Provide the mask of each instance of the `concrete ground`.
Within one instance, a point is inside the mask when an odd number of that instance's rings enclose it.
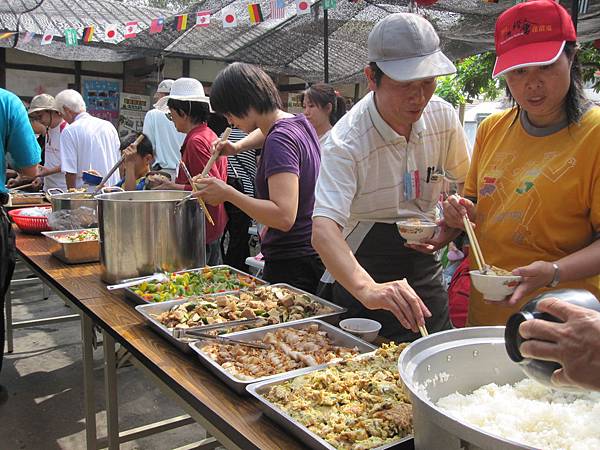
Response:
[[[81,335],[80,321],[62,323],[14,330],[14,350],[12,354],[5,353],[0,382],[9,389],[9,401],[0,406],[0,450],[29,449],[51,450],[56,449],[85,449],[85,437]],[[118,370],[119,423],[121,431],[185,414],[174,401],[160,392],[142,373],[131,365]],[[47,300],[43,300],[41,284],[18,287],[13,290],[13,321],[71,314],[71,310],[54,294]],[[123,444],[121,449],[163,449],[180,447],[201,440],[206,434],[197,423],[149,437]],[[98,348],[94,353],[95,365],[95,384],[98,407],[96,416],[99,438],[104,435],[106,428],[103,385],[102,348]],[[14,278],[24,278],[28,274],[21,268]]]

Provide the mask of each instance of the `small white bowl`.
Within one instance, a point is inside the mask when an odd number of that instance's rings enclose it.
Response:
[[[417,220],[404,220],[396,223],[400,235],[405,239],[408,244],[419,244],[422,240],[433,238],[436,232],[438,227],[435,223],[423,220],[415,221]]]
[[[503,275],[483,274],[478,270],[473,270],[469,272],[474,288],[482,294],[485,300],[492,301],[501,301],[513,293],[522,280],[522,276],[510,275]]]
[[[339,326],[342,329],[369,342],[373,342],[377,338],[379,331],[382,327],[380,323],[374,320],[362,318],[348,318],[340,321]]]

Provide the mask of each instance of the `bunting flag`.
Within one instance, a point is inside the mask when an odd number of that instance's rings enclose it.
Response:
[[[254,3],[248,5],[249,16],[251,24],[256,24],[264,21],[260,5],[258,3]]]
[[[324,10],[333,9],[335,9],[337,5],[337,4],[336,0],[323,0],[323,1],[322,5]]]
[[[131,21],[126,23],[126,28],[124,36],[124,38],[128,39],[130,38],[134,38],[137,36],[138,28],[138,21]]]
[[[26,32],[22,34],[21,41],[24,44],[26,44],[32,41],[32,40],[35,35],[35,33],[33,32]]]
[[[164,17],[160,17],[160,18],[153,19],[151,23],[149,32],[152,34],[159,33],[163,31],[164,23]]]
[[[51,31],[46,31],[43,35],[41,39],[41,45],[49,45],[53,40],[54,35],[53,35]]]
[[[270,5],[271,9],[270,16],[271,19],[281,19],[285,18],[285,2],[280,0],[270,0]]]
[[[235,11],[235,9],[231,7],[225,7],[222,11],[222,19],[223,27],[226,28],[237,27],[238,23],[237,18]]]
[[[296,0],[296,14],[298,15],[309,14],[311,9],[311,5],[309,1],[307,0]]]
[[[116,39],[117,35],[117,31],[118,25],[116,24],[107,24],[105,28],[105,39],[109,41],[113,41]]]
[[[78,45],[77,30],[74,28],[68,28],[64,30],[65,45],[68,47],[74,47]]]
[[[187,29],[187,23],[188,17],[187,13],[182,15],[176,16],[175,27],[176,31],[183,31]]]
[[[95,28],[93,25],[84,28],[83,32],[82,39],[84,43],[87,43],[91,42],[94,36]]]
[[[210,25],[210,21],[211,15],[210,11],[200,11],[198,12],[197,13],[196,22],[196,26],[208,27]]]
[[[14,32],[2,32],[4,33],[0,33],[0,40],[8,39],[9,38],[18,33]]]

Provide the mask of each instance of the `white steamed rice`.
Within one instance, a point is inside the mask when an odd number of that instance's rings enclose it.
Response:
[[[464,422],[492,433],[519,443],[546,450],[583,450],[600,449],[600,393],[571,394],[553,390],[527,378],[512,385],[499,386],[493,383],[481,387],[468,395],[452,394],[438,400],[437,406]]]

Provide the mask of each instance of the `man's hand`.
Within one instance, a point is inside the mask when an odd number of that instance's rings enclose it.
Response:
[[[475,220],[476,210],[475,204],[471,201],[456,194],[455,194],[448,197],[443,203],[444,216],[445,222],[448,227],[464,230],[463,216],[467,216],[472,223]]]
[[[557,385],[576,385],[587,389],[600,390],[600,313],[552,298],[543,300],[538,303],[538,310],[556,317],[565,323],[558,323],[535,319],[523,322],[519,328],[519,332],[523,338],[528,340],[519,346],[521,354],[525,357],[558,362],[564,366],[553,373],[552,382]]]
[[[361,290],[358,294],[357,298],[365,307],[372,310],[381,309],[389,311],[399,320],[403,327],[417,333],[418,327],[425,325],[424,317],[431,317],[431,313],[416,293],[405,279],[384,283],[377,283]]]
[[[229,200],[230,195],[234,189],[222,180],[212,177],[206,177],[202,178],[194,178],[194,182],[199,191],[193,196],[202,198],[208,205],[216,206],[224,202]]]
[[[431,254],[443,248],[460,234],[461,230],[454,228],[447,227],[445,220],[441,219],[436,223],[439,227],[438,231],[432,239],[424,239],[418,244],[411,244],[405,243],[405,246],[414,250],[427,254]]]

